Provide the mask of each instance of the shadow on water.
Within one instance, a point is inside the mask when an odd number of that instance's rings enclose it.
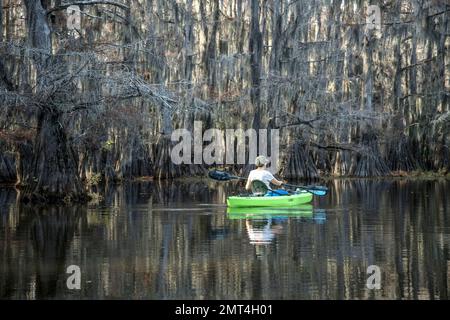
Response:
[[[236,183],[221,184],[209,181],[132,183],[103,189],[104,199],[101,203],[82,207],[52,207],[42,208],[16,205],[14,189],[0,188],[0,298],[27,299],[129,298],[134,299],[423,299],[448,299],[450,229],[448,196],[450,189],[449,181],[379,180],[336,180],[329,183],[330,193],[325,197],[316,197],[313,204],[294,209],[230,210],[225,207],[226,196],[237,192]],[[369,290],[366,286],[368,265],[378,265],[382,273],[381,290]],[[66,285],[68,265],[78,265],[81,270],[81,290],[69,290]]]

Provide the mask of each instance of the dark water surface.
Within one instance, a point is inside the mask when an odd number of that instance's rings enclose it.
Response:
[[[107,190],[105,200],[97,205],[63,208],[39,208],[16,205],[14,188],[0,187],[0,299],[98,299],[112,298],[133,299],[449,299],[450,238],[450,182],[445,180],[426,181],[400,180],[338,180],[327,183],[331,191],[326,197],[315,197],[313,203],[294,210],[263,211],[259,212],[227,211],[225,204],[226,194],[232,194],[233,184],[220,184],[204,180],[195,182],[153,183],[133,183]],[[81,271],[81,290],[68,290],[66,283],[68,276],[66,270],[69,265],[78,265]],[[381,271],[381,287],[378,291],[366,288],[369,265],[377,265]]]

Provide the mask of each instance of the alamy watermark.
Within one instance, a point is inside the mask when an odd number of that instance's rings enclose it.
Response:
[[[178,129],[174,130],[171,136],[172,142],[179,142],[171,149],[171,159],[174,164],[205,164],[209,165],[214,164],[242,164],[253,163],[254,159],[259,155],[263,155],[268,156],[268,149],[270,141],[270,158],[271,162],[268,168],[272,173],[278,171],[279,161],[279,129],[261,129],[257,131],[254,129],[249,129],[245,131],[242,129],[208,129],[203,132],[203,126],[201,121],[195,121],[193,132],[186,129]],[[210,144],[205,146],[205,142]]]
[[[67,28],[70,30],[80,30],[81,28],[81,10],[79,6],[77,5],[70,5],[67,9],[66,11],[67,15]]]
[[[366,23],[366,27],[370,30],[381,30],[381,11],[379,6],[377,5],[369,5],[367,8]]]
[[[366,285],[366,287],[371,290],[375,289],[379,290],[381,287],[381,270],[379,266],[375,265],[370,265],[367,269],[367,274],[371,275],[367,278]]]
[[[67,267],[66,272],[66,273],[71,275],[67,278],[66,284],[67,288],[71,290],[80,290],[81,288],[81,270],[79,266],[75,265],[71,265]]]

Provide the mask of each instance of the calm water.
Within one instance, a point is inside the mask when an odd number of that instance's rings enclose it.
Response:
[[[316,198],[311,206],[303,206],[297,210],[286,210],[254,212],[226,212],[225,197],[235,189],[231,183],[216,183],[208,181],[165,183],[135,183],[105,191],[107,195],[101,204],[66,208],[33,208],[16,205],[14,189],[0,187],[0,299],[100,299],[111,298],[134,299],[449,299],[450,237],[450,181],[364,180],[338,180],[329,183],[330,193],[326,197]],[[378,265],[381,271],[381,290],[366,289],[368,265]],[[77,264],[81,270],[81,290],[68,290],[66,268]]]

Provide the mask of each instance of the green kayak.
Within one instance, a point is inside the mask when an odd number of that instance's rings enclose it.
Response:
[[[228,207],[289,207],[296,206],[307,203],[311,202],[313,195],[308,192],[302,192],[297,194],[282,196],[232,196],[227,198],[227,203]]]
[[[227,209],[228,219],[256,219],[279,218],[296,217],[309,218],[313,218],[313,206],[310,204],[304,204],[294,207],[228,207]]]

